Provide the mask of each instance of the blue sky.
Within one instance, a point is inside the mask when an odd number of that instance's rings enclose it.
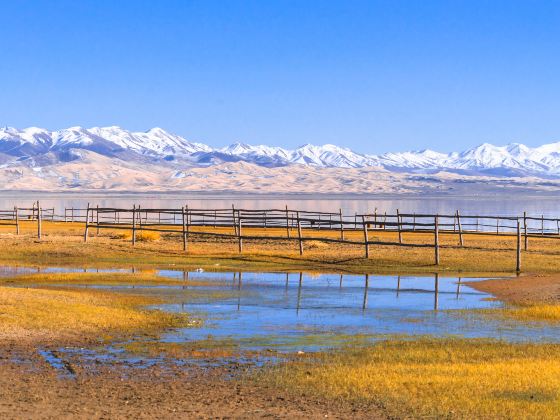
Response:
[[[367,153],[428,148],[444,151],[464,149],[485,142],[500,144],[516,141],[534,145],[560,140],[560,1],[411,1],[269,1],[124,1],[13,0],[0,2],[0,53],[0,124],[18,127],[39,126],[54,129],[77,125],[88,126],[118,125],[131,130],[146,130],[156,125],[191,139],[219,146],[238,141],[295,147],[304,143],[334,143]]]

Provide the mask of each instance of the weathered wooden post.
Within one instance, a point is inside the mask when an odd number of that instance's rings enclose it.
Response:
[[[237,227],[236,218],[235,213],[236,213],[234,204],[232,204],[232,222],[234,230],[234,234],[237,236],[238,236]]]
[[[132,216],[132,245],[134,246],[136,242],[136,205],[133,205]]]
[[[369,249],[368,230],[367,224],[365,218],[365,217],[366,216],[362,215],[362,221],[364,238],[365,252],[365,257],[368,258],[369,258]]]
[[[42,217],[40,203],[41,202],[37,201],[37,225],[38,239],[41,240],[42,236]]]
[[[526,252],[528,249],[528,237],[527,218],[527,214],[525,210],[524,213],[523,217],[524,223],[524,248]]]
[[[544,215],[542,215],[541,218],[541,236],[544,236]]]
[[[84,238],[84,242],[87,242],[89,227],[89,217],[90,205],[88,201],[86,211],[85,225]]]
[[[411,230],[416,231],[416,215],[417,214],[413,213],[413,229]]]
[[[19,210],[17,206],[15,207],[14,208],[15,217],[16,225],[16,235],[19,235],[20,231],[19,218]]]
[[[99,205],[97,205],[96,208],[96,233],[98,236],[100,232],[99,219]]]
[[[74,222],[74,207],[72,207],[71,210],[71,222]]]
[[[187,250],[186,231],[186,222],[185,207],[183,206],[181,210],[182,214],[182,234],[183,250],[185,251]]]
[[[68,210],[65,206],[64,211],[64,221],[66,224],[68,220],[67,219],[67,214]]]
[[[521,233],[520,222],[518,218],[517,223],[517,239],[516,260],[516,271],[518,274],[521,270]]]
[[[463,235],[462,227],[459,210],[457,210],[456,213],[457,224],[458,228],[459,236],[459,242],[461,247],[463,247],[464,246]]]
[[[499,235],[499,222],[500,220],[498,216],[496,219],[496,235]]]
[[[399,244],[402,244],[402,239],[401,222],[401,218],[400,213],[398,208],[396,211],[397,226],[398,234],[398,238]]]
[[[300,255],[303,255],[303,247],[302,234],[301,223],[299,213],[299,211],[296,212],[297,223],[297,227],[299,243],[299,251]]]
[[[242,253],[243,249],[242,234],[242,220],[240,211],[238,209],[237,214],[237,218],[238,226],[237,230],[238,234],[238,243],[239,253]]]
[[[339,209],[340,227],[341,240],[343,240],[345,239],[344,234],[344,223],[343,218],[342,211],[343,210]]]
[[[290,227],[289,214],[288,207],[289,206],[285,205],[286,223],[286,228],[287,238],[290,238]]]
[[[434,219],[434,240],[435,260],[435,265],[439,265],[440,261],[439,246],[439,217],[437,214]]]

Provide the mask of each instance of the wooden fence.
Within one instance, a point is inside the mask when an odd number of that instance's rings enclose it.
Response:
[[[87,241],[92,228],[98,233],[103,229],[131,231],[131,244],[136,245],[138,232],[148,231],[178,234],[182,239],[184,251],[188,250],[188,243],[198,236],[235,239],[239,252],[243,252],[243,240],[293,241],[297,244],[300,255],[304,254],[306,241],[319,241],[363,246],[365,258],[370,258],[370,246],[383,245],[406,247],[433,248],[434,264],[440,264],[440,234],[457,235],[459,246],[464,247],[464,235],[481,235],[508,236],[516,238],[515,261],[517,271],[521,271],[521,248],[527,250],[531,237],[560,239],[560,219],[530,216],[525,213],[521,216],[464,215],[457,211],[452,214],[429,214],[403,213],[398,210],[393,214],[375,212],[349,215],[342,212],[317,212],[296,210],[287,208],[257,210],[232,208],[208,209],[190,208],[186,206],[174,209],[146,208],[136,205],[129,209],[93,206],[89,205],[85,208],[65,208],[63,214],[56,214],[54,208],[42,208],[38,201],[30,207],[0,210],[0,225],[13,225],[19,234],[22,220],[31,220],[37,223],[37,237],[42,238],[42,220],[84,224],[83,240]],[[405,232],[409,238],[415,233],[433,235],[432,243],[416,243],[402,239]],[[375,240],[371,234],[380,231],[391,231],[396,233],[396,240]],[[265,235],[259,230],[271,230]]]

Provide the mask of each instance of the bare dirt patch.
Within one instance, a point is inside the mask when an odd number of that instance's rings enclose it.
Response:
[[[468,282],[469,286],[483,292],[490,293],[500,300],[511,304],[520,305],[543,304],[560,304],[560,274],[532,274],[521,276],[516,278],[500,279],[495,279],[473,282]]]
[[[243,379],[244,367],[219,367],[213,368],[161,366],[142,368],[133,368],[125,366],[92,368],[74,367],[76,378],[61,378],[59,373],[30,350],[27,354],[20,348],[4,348],[0,349],[0,417],[5,419],[20,418],[263,418],[350,418],[354,417],[371,418],[384,418],[374,406],[350,404],[306,395],[298,395]]]

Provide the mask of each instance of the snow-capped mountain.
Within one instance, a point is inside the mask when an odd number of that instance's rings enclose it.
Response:
[[[10,127],[0,128],[0,167],[7,168],[23,165],[37,168],[67,162],[78,162],[93,153],[120,162],[141,162],[146,164],[179,167],[203,167],[230,162],[246,162],[265,167],[281,167],[295,164],[321,168],[362,168],[375,167],[394,172],[433,173],[444,171],[472,175],[560,177],[560,142],[533,148],[515,143],[504,146],[496,146],[486,143],[463,152],[441,153],[429,150],[388,153],[380,155],[360,154],[348,149],[329,144],[321,146],[307,144],[293,150],[263,145],[257,146],[238,143],[222,148],[214,148],[204,144],[189,141],[182,137],[167,132],[159,127],[143,132],[132,132],[114,126],[89,128],[75,127],[54,131],[33,127],[20,130]]]

